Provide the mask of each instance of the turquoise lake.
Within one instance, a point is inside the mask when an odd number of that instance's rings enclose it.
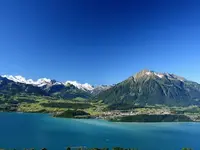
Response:
[[[178,150],[184,147],[189,147],[195,150],[200,150],[200,123],[115,123],[109,122],[102,120],[84,120],[68,119],[54,118],[46,114],[15,113],[0,113],[0,148],[36,148],[40,149],[44,147],[50,150],[64,150],[68,146],[76,146],[99,147],[110,147],[108,148],[119,146],[127,148],[132,147],[137,148],[140,150]]]

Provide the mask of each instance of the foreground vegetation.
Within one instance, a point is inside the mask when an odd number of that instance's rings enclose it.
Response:
[[[59,113],[53,114],[54,117],[69,118],[74,118],[83,119],[87,119],[91,118],[91,115],[90,114],[85,112],[86,111],[76,110],[67,110],[61,113]]]

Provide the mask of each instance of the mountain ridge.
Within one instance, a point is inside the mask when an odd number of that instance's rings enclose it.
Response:
[[[60,82],[56,80],[52,79],[44,78],[40,78],[36,80],[30,79],[26,79],[25,77],[18,75],[15,76],[11,75],[1,75],[1,77],[3,77],[13,81],[16,82],[27,84],[32,84],[32,85],[41,87],[45,85],[54,85],[56,84],[61,85],[59,84],[67,85],[69,83],[80,89],[88,91],[92,91],[95,87],[87,83],[82,84],[76,81],[69,81],[69,80],[64,82]]]
[[[92,90],[96,87],[108,86],[112,86],[116,84],[108,85],[104,84],[98,85],[95,86],[88,83],[83,83],[83,84],[77,81],[73,80],[67,80],[63,82],[58,81],[54,79],[45,78],[40,78],[36,80],[31,79],[27,79],[24,77],[20,75],[12,76],[14,75],[0,75],[2,77],[4,77],[8,79],[13,81],[27,84],[31,84],[36,85],[36,86],[41,84],[42,87],[42,84],[49,83],[63,84],[66,85],[68,83],[72,84],[80,89],[88,90],[88,91]],[[166,72],[162,73],[160,72],[156,72],[152,70],[146,69],[144,69],[140,71],[129,77],[134,77],[142,75],[149,75],[147,76],[155,75],[160,78],[163,78],[165,76],[184,81],[190,81],[183,77],[176,75],[172,73],[168,73]],[[196,82],[196,83],[200,84],[200,83]],[[192,82],[194,82],[193,80]]]
[[[158,73],[153,71],[147,70],[143,70],[123,81],[119,83],[107,90],[100,93],[97,97],[97,99],[102,100],[106,103],[110,105],[116,104],[119,105],[153,105],[157,104],[175,106],[199,105],[200,105],[200,84],[197,83],[176,75],[167,73]]]
[[[87,83],[83,84],[74,81],[58,82],[58,81],[45,78],[42,78],[35,81],[31,79],[26,80],[23,76],[1,76],[0,82],[0,86],[3,91],[9,93],[29,93],[38,94],[57,97],[57,98],[72,99],[78,97],[86,99],[90,99],[101,100],[105,103],[109,105],[126,105],[130,107],[137,105],[153,105],[157,104],[162,105],[178,106],[199,105],[200,107],[200,86],[197,82],[189,81],[183,77],[168,73],[159,73],[154,71],[148,70],[143,70],[131,76],[125,80],[114,85],[101,85],[95,87]]]
[[[19,75],[15,76],[9,75],[1,75],[0,77],[5,78],[17,84],[18,83],[35,86],[47,92],[51,91],[50,93],[53,94],[52,91],[53,91],[57,94],[66,95],[66,92],[66,91],[71,90],[73,89],[73,92],[75,96],[78,90],[79,93],[83,93],[81,95],[82,98],[86,98],[91,97],[88,95],[92,95],[97,94],[102,91],[107,89],[111,86],[101,86],[103,85],[97,86],[95,87],[87,83],[82,84],[76,81],[72,81],[60,82],[53,79],[43,78],[41,78],[37,80],[27,79],[24,77]],[[70,98],[73,97],[70,93]],[[84,92],[86,96],[84,96]],[[71,87],[71,88],[72,89],[68,88]],[[72,87],[74,87],[76,88],[72,88]],[[60,92],[61,92],[62,90],[62,94]],[[66,96],[64,96],[65,98],[66,98]],[[64,92],[65,94],[63,94]],[[67,95],[67,99],[68,97]]]

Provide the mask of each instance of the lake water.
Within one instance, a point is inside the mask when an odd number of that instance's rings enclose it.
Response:
[[[127,147],[134,147],[140,150],[179,150],[183,147],[190,147],[196,150],[200,150],[200,123],[114,123],[101,120],[84,120],[68,119],[54,118],[46,114],[12,113],[0,113],[0,148],[41,148],[45,147],[51,150],[64,150],[68,146],[76,146],[99,147],[108,147],[110,148],[116,146]]]

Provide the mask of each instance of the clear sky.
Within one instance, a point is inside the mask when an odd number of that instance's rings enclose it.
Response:
[[[0,74],[4,74],[21,75],[26,77],[35,79],[45,77],[60,80],[58,81],[72,80],[76,80],[82,83],[87,82],[94,85],[101,84],[113,84],[121,81],[143,69],[148,69],[160,72],[167,72],[177,74],[200,83],[200,0],[98,0],[0,0]]]

